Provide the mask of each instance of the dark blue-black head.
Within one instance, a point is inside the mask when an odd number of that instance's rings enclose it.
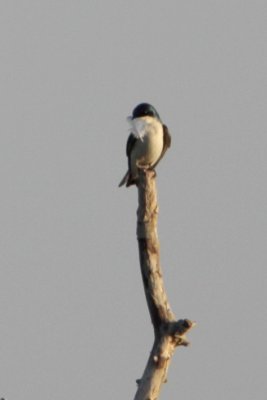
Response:
[[[141,117],[148,116],[156,118],[160,121],[160,117],[158,113],[154,107],[151,104],[147,103],[141,103],[134,108],[132,115],[132,119],[138,118]]]

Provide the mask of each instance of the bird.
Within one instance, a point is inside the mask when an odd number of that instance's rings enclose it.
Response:
[[[126,153],[128,160],[128,170],[119,184],[119,188],[125,184],[127,188],[132,185],[138,185],[138,169],[154,169],[162,158],[167,150],[171,145],[171,137],[167,126],[163,124],[155,107],[148,103],[139,103],[134,109],[131,116],[127,118],[127,119],[130,124],[130,134],[127,141],[126,148]]]

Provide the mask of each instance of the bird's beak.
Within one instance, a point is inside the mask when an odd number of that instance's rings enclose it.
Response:
[[[133,119],[132,116],[127,116],[126,120],[130,123]]]

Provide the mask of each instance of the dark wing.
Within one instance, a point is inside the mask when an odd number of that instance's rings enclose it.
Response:
[[[135,180],[132,178],[131,171],[131,158],[130,160],[131,153],[134,147],[137,140],[137,138],[131,133],[128,138],[126,146],[126,154],[128,158],[128,170],[124,177],[122,179],[120,183],[119,182],[119,187],[123,186],[125,183],[127,187],[133,184],[135,184]]]
[[[128,138],[126,146],[126,154],[128,158],[128,166],[129,172],[131,171],[130,160],[130,156],[135,144],[137,140],[136,136],[132,133],[131,133]]]
[[[163,128],[164,144],[164,149],[163,147],[164,154],[168,147],[169,148],[171,145],[171,137],[167,126],[163,124]]]
[[[153,167],[154,168],[159,162],[163,157],[168,148],[171,146],[171,137],[167,126],[163,124],[163,147],[162,152],[160,157],[156,163]]]
[[[137,140],[137,138],[132,134],[134,133],[131,133],[128,138],[126,146],[126,154],[128,158],[129,158],[129,157],[134,146]]]

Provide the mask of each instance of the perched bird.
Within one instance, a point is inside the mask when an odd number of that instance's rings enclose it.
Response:
[[[158,113],[154,107],[147,103],[142,103],[134,108],[132,116],[128,117],[128,120],[131,126],[130,129],[131,132],[128,138],[126,148],[126,154],[128,158],[128,171],[119,184],[119,188],[126,183],[126,187],[138,183],[138,168],[152,169],[156,166],[171,144],[171,138],[167,126],[163,124]]]

